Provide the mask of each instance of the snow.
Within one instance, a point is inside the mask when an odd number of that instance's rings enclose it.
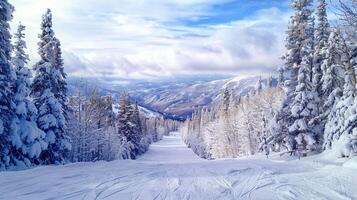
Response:
[[[166,199],[173,200],[192,199],[199,200],[234,199],[275,200],[296,199],[300,200],[321,199],[341,200],[357,198],[356,183],[357,185],[356,159],[341,163],[328,162],[317,156],[313,156],[300,160],[287,161],[274,159],[268,160],[258,156],[235,160],[223,160],[209,161],[199,158],[188,149],[181,140],[180,135],[175,132],[161,141],[152,145],[149,151],[137,160],[121,160],[110,162],[78,163],[61,166],[44,166],[22,171],[9,171],[0,173],[0,199],[24,199],[28,200],[35,199],[128,199]]]

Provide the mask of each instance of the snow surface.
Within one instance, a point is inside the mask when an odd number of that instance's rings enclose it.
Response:
[[[45,166],[23,171],[16,171],[0,172],[0,199],[96,199],[113,199],[117,200],[136,199],[159,199],[178,200],[191,199],[195,200],[240,199],[251,199],[258,200],[262,199],[283,200],[291,199],[306,200],[314,199],[319,200],[331,199],[332,200],[357,199],[357,169],[355,168],[357,160],[351,160],[345,163],[324,162],[317,156],[298,161],[269,160],[257,157],[234,160],[225,160],[207,161],[198,157],[182,143],[179,133],[173,133],[161,141],[152,145],[147,153],[136,161],[124,160],[109,162],[79,163],[62,166]]]

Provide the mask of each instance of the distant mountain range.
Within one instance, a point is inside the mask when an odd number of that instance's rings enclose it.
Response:
[[[169,118],[183,120],[190,116],[195,109],[202,106],[209,107],[219,102],[222,91],[226,88],[233,91],[233,95],[244,95],[255,89],[254,88],[260,77],[257,76],[253,77],[235,77],[231,78],[221,77],[216,78],[212,77],[197,77],[189,78],[185,77],[181,78],[166,79],[158,81],[139,81],[135,80],[131,81],[126,80],[120,82],[103,79],[87,79],[69,78],[69,88],[71,93],[74,94],[79,90],[84,91],[91,91],[95,88],[99,95],[112,95],[116,101],[119,99],[119,95],[121,91],[127,91],[133,100],[137,101],[139,105],[149,110],[160,113]],[[263,80],[263,84],[266,84],[266,80]],[[272,84],[276,84],[275,79]]]

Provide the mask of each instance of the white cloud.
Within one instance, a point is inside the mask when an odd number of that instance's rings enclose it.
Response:
[[[20,19],[28,27],[27,36],[33,62],[37,59],[37,34],[39,30],[41,15],[48,7],[53,10],[55,31],[57,36],[61,39],[64,50],[64,56],[67,70],[70,75],[83,76],[115,76],[140,78],[172,74],[214,72],[227,73],[264,73],[269,72],[276,68],[280,63],[279,57],[284,49],[282,44],[285,27],[288,19],[287,15],[276,8],[257,11],[255,15],[242,20],[211,26],[188,26],[178,22],[183,19],[198,19],[213,15],[211,7],[219,2],[224,2],[219,0],[140,0],[136,1],[128,0],[105,0],[101,1],[93,0],[82,1],[76,0],[14,0],[13,3],[17,10],[14,14],[15,18],[12,26],[14,27]]]

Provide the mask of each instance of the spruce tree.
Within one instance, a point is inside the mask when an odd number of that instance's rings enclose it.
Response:
[[[133,118],[134,110],[131,104],[130,103],[129,96],[127,93],[123,92],[121,95],[120,104],[120,109],[118,119],[118,125],[119,137],[124,136],[129,144],[130,148],[131,146],[130,157],[131,159],[135,159],[137,154],[138,154],[138,147],[139,145],[138,140],[138,136],[135,132],[135,125],[133,122]]]
[[[54,89],[53,87],[53,92],[55,96],[59,101],[64,109],[66,117],[67,115],[66,111],[68,111],[67,94],[68,92],[66,79],[67,75],[64,70],[64,62],[62,56],[61,46],[60,41],[56,38],[54,38],[54,45],[53,50],[54,56],[52,61],[53,63],[52,64],[54,69],[53,78],[55,82],[53,83]]]
[[[287,53],[283,57],[285,62],[283,70],[284,78],[283,76],[284,82],[285,98],[281,108],[280,108],[276,118],[279,128],[279,132],[275,134],[273,142],[279,146],[284,145],[287,149],[292,151],[296,150],[295,133],[288,130],[296,123],[296,118],[291,114],[293,103],[296,99],[298,88],[301,83],[299,83],[299,73],[303,73],[298,69],[300,69],[303,59],[305,59],[303,66],[311,63],[311,49],[313,46],[313,22],[311,5],[312,7],[312,0],[293,0],[292,5],[295,12],[290,21],[287,33],[286,44]],[[311,67],[309,70],[308,81],[311,81]]]
[[[326,11],[327,7],[326,0],[318,0],[318,6],[316,10],[316,14],[318,23],[315,34],[316,43],[314,52],[313,65],[313,83],[316,91],[321,95],[321,88],[322,66],[323,62],[326,58],[326,54],[325,47],[327,46],[329,35],[329,25],[327,17],[327,13]]]
[[[322,69],[323,75],[321,81],[322,85],[321,86],[321,98],[324,102],[323,104],[322,117],[324,122],[330,113],[332,108],[339,98],[341,97],[343,89],[344,83],[344,75],[345,67],[342,60],[346,51],[344,47],[344,41],[339,32],[335,30],[330,33],[326,47],[323,48],[326,53],[326,58],[322,62]]]
[[[295,97],[292,103],[291,114],[294,120],[293,124],[289,128],[289,136],[287,140],[289,149],[291,150],[308,151],[316,150],[316,143],[318,138],[313,128],[309,125],[309,121],[315,116],[317,115],[317,107],[314,100],[316,96],[312,90],[312,85],[309,78],[311,67],[311,60],[308,53],[303,59],[299,69],[298,80],[298,84],[295,90]]]
[[[357,56],[357,52],[355,48],[353,48],[349,55],[341,54],[343,52],[349,52],[345,49],[336,53],[340,53],[337,57],[339,58],[339,63],[342,63],[345,70],[345,76],[343,90],[337,97],[334,104],[327,117],[327,120],[325,128],[324,141],[324,148],[333,150],[337,157],[346,157],[353,156],[357,154],[357,91],[356,76]],[[343,47],[347,48],[347,45],[340,44],[336,46],[343,48]],[[344,42],[343,37],[336,41]]]
[[[132,121],[134,125],[134,132],[136,136],[136,143],[138,144],[143,144],[143,148],[141,145],[138,146],[138,152],[139,154],[144,153],[147,149],[147,147],[145,143],[144,145],[144,141],[141,141],[145,139],[143,134],[143,130],[140,117],[140,113],[139,108],[137,103],[135,103],[135,105],[133,113],[133,117]]]
[[[14,164],[11,160],[9,155],[12,150],[12,146],[10,134],[11,130],[11,122],[14,116],[12,99],[13,95],[13,74],[10,62],[11,58],[11,51],[12,51],[10,28],[9,23],[12,19],[13,6],[6,0],[0,0],[0,170]]]
[[[43,141],[45,133],[38,128],[36,122],[37,109],[29,98],[31,71],[26,66],[29,59],[28,55],[25,53],[26,43],[24,40],[25,35],[24,32],[26,27],[20,24],[16,33],[15,34],[14,56],[12,62],[16,75],[14,93],[14,102],[16,106],[16,117],[13,122],[13,126],[15,129],[12,134],[14,148],[18,151],[12,151],[14,158],[19,165],[24,165],[29,166],[34,163],[39,164],[38,159],[42,151],[46,149],[48,145]]]
[[[52,14],[49,8],[42,18],[40,39],[39,48],[40,61],[34,66],[35,76],[33,81],[31,94],[34,100],[35,106],[37,107],[39,114],[37,121],[38,125],[46,134],[45,141],[49,144],[48,149],[41,154],[41,159],[44,164],[56,164],[63,163],[67,154],[71,147],[68,141],[68,138],[65,132],[67,124],[65,114],[67,107],[63,105],[66,100],[66,93],[65,80],[63,76],[62,60],[61,60],[58,40],[54,37],[54,33],[52,27]]]

